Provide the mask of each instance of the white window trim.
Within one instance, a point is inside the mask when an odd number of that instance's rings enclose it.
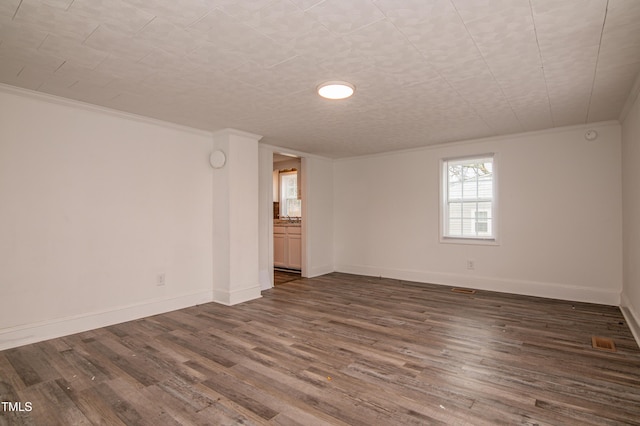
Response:
[[[451,244],[486,245],[499,245],[499,196],[499,155],[497,152],[481,154],[442,158],[440,161],[440,191],[439,210],[440,222],[439,237],[440,243]],[[447,207],[447,173],[446,164],[451,161],[479,158],[493,157],[493,180],[492,215],[492,225],[493,237],[488,238],[482,237],[465,237],[445,236]]]

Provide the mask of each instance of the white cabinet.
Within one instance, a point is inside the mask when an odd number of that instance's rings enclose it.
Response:
[[[301,230],[300,226],[274,226],[274,266],[278,267],[301,270]]]
[[[297,269],[301,269],[301,227],[288,227],[287,240],[287,262],[289,268]]]
[[[287,257],[286,253],[287,243],[286,227],[274,227],[274,266],[279,267],[287,267]]]

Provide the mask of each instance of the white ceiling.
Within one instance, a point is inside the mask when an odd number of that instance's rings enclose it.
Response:
[[[233,128],[265,136],[262,142],[334,158],[402,149],[452,141],[614,119],[618,119],[640,69],[640,0],[69,0],[0,0],[0,82],[206,130]],[[346,80],[357,86],[354,97],[341,101],[326,101],[315,95],[315,87],[325,80]]]

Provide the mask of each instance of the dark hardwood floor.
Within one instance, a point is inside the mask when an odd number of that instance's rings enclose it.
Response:
[[[295,280],[300,279],[302,274],[299,272],[288,271],[278,270],[274,270],[274,285],[278,285]]]
[[[0,394],[2,401],[30,403],[32,411],[0,413],[0,424],[67,425],[96,424],[114,425],[265,424],[294,425],[401,425],[448,424],[605,425],[640,424],[640,352],[618,308],[479,291],[472,295],[455,293],[446,287],[333,273],[319,278],[292,280],[263,293],[263,298],[232,307],[208,304],[0,352]],[[592,349],[591,338],[595,335],[614,339],[617,353]]]

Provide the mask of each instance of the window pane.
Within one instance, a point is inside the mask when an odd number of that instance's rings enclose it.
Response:
[[[489,219],[485,220],[487,221],[476,222],[476,232],[478,237],[490,237],[492,234],[492,221]]]
[[[449,170],[450,182],[454,183],[459,182],[462,180],[462,165],[452,165],[447,169]]]
[[[281,189],[284,195],[284,198],[297,198],[297,174],[282,174],[282,187]]]
[[[491,218],[492,203],[490,202],[481,202],[477,204],[477,208],[478,212],[483,212],[486,218]]]
[[[477,198],[477,179],[467,176],[463,185],[463,198],[466,200],[472,200]],[[471,170],[470,168],[466,170]]]
[[[461,218],[462,216],[462,203],[450,203],[449,206],[449,217],[452,218]]]
[[[469,219],[475,218],[475,213],[477,209],[476,204],[477,203],[464,203],[463,206],[463,217]]]
[[[475,236],[475,232],[474,221],[469,219],[463,219],[463,224],[462,222],[463,228],[463,236],[467,236],[471,237]]]
[[[301,200],[295,199],[287,199],[287,212],[286,216],[293,217],[300,217],[301,215]]]
[[[448,168],[448,199],[462,199],[462,166],[452,166]]]
[[[478,198],[492,198],[493,194],[493,188],[492,175],[488,175],[480,178],[478,182]]]
[[[462,236],[462,220],[460,219],[455,219],[453,218],[449,220],[449,224],[448,235],[453,236]]]

